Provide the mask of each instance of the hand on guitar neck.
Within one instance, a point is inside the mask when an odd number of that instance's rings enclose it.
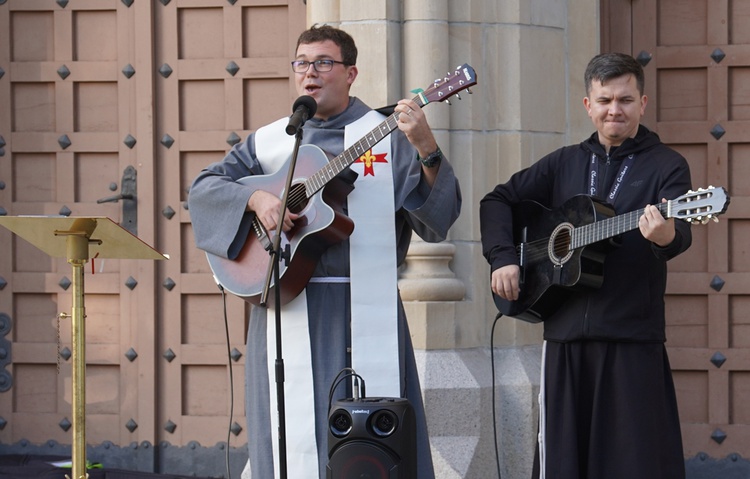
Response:
[[[427,122],[424,112],[417,104],[414,100],[406,99],[402,99],[398,103],[394,110],[399,113],[397,122],[397,126],[405,135],[409,141],[417,150],[420,158],[427,158],[432,154],[438,151],[438,147],[437,142],[430,127]],[[428,186],[433,187],[437,174],[438,168],[422,163],[422,174]]]
[[[640,231],[644,238],[661,247],[665,247],[672,243],[675,237],[674,218],[665,219],[659,209],[653,205],[647,205],[644,210],[644,214],[639,218],[638,225]],[[664,197],[662,203],[668,202]]]

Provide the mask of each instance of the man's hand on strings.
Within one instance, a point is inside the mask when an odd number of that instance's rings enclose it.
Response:
[[[247,208],[248,211],[253,211],[266,229],[269,232],[276,229],[281,207],[281,200],[271,193],[261,190],[257,190],[249,197]],[[287,209],[284,216],[282,229],[285,233],[294,226],[294,222],[300,215],[292,213]]]

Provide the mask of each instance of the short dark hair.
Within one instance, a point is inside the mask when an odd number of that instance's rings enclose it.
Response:
[[[300,34],[297,41],[296,50],[302,44],[307,44],[321,42],[328,40],[332,41],[339,46],[342,54],[342,61],[347,65],[356,65],[357,57],[357,47],[352,37],[345,31],[329,25],[318,25],[316,24],[311,27]]]
[[[609,80],[629,74],[634,75],[636,80],[639,93],[643,96],[645,83],[643,67],[632,56],[622,53],[603,53],[592,58],[587,67],[584,76],[587,97],[589,95],[593,81],[598,81],[604,83]]]

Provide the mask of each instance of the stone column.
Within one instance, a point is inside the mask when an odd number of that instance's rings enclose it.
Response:
[[[413,240],[399,276],[399,289],[409,321],[410,330],[414,347],[420,349],[449,349],[455,347],[455,301],[463,300],[465,293],[465,285],[454,275],[449,266],[456,249],[452,243],[428,243],[423,241]]]
[[[466,288],[455,276],[449,267],[455,253],[455,246],[449,243],[431,244],[415,238],[412,242],[399,281],[399,287],[405,304],[415,348],[422,349],[445,349],[455,347],[455,301],[462,301]],[[448,0],[403,0],[403,88],[405,93],[418,88],[426,89],[435,79],[444,77],[450,66],[449,51]],[[450,157],[450,116],[447,110],[450,106],[438,103],[425,105],[424,110],[441,149]]]

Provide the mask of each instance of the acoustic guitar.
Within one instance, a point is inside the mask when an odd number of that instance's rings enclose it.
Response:
[[[288,208],[292,212],[300,215],[292,229],[282,234],[280,240],[283,260],[279,264],[279,287],[272,283],[267,300],[269,305],[279,291],[281,304],[286,304],[297,296],[307,284],[322,253],[329,247],[348,238],[354,229],[353,221],[344,214],[342,206],[353,186],[337,176],[397,128],[399,112],[394,112],[381,123],[332,160],[319,147],[310,144],[300,146],[292,185],[288,197]],[[274,232],[267,232],[256,216],[252,224],[252,231],[237,258],[231,260],[206,252],[209,264],[216,280],[227,291],[253,304],[260,304]],[[476,74],[471,66],[464,64],[445,77],[437,80],[413,99],[421,109],[430,102],[444,101],[477,83]],[[291,156],[278,171],[269,175],[257,175],[240,178],[239,183],[270,192],[282,197],[291,160]]]
[[[520,294],[518,300],[510,301],[493,294],[495,305],[502,314],[533,323],[544,321],[567,299],[571,289],[586,287],[597,288],[603,283],[603,265],[607,252],[611,247],[606,240],[637,228],[643,209],[616,216],[610,206],[588,195],[578,195],[571,198],[558,208],[552,210],[532,201],[522,201],[515,208],[513,214],[515,242],[520,264]],[[724,188],[710,187],[689,192],[673,200],[656,205],[663,217],[704,224],[710,220],[718,221],[718,216],[726,211],[730,200]]]

